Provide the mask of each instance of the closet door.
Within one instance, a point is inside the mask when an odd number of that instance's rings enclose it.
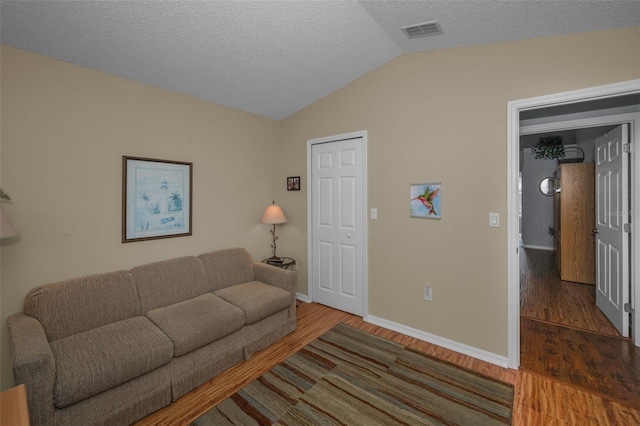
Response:
[[[364,314],[365,238],[366,234],[363,214],[364,174],[364,142],[362,137],[312,145],[311,157],[312,243],[312,271],[313,301],[360,316]]]

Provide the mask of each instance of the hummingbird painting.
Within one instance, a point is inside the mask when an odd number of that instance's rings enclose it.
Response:
[[[438,214],[433,204],[435,198],[438,194],[441,188],[436,188],[432,191],[430,186],[426,185],[424,193],[423,193],[412,199],[410,201],[418,200],[426,207],[429,215],[433,215],[437,216]]]

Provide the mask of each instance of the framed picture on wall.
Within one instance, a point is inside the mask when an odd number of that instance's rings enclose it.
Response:
[[[300,190],[300,178],[301,177],[298,176],[294,177],[287,177],[287,190],[289,191],[293,191]]]
[[[136,157],[123,156],[122,243],[192,235],[192,163]]]
[[[410,184],[410,217],[417,218],[441,219],[441,183],[428,183],[424,184]]]

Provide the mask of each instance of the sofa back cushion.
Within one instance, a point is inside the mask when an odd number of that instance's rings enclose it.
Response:
[[[189,256],[139,266],[129,270],[135,279],[138,290],[142,312],[145,313],[151,310],[167,306],[181,301],[188,300],[209,292],[209,287],[204,267],[199,259]]]
[[[133,276],[127,271],[113,272],[82,277],[38,287],[33,289],[27,294],[24,304],[24,313],[35,318],[41,323],[50,342],[99,327],[126,319],[141,315],[141,308]]]
[[[222,289],[233,285],[252,281],[254,280],[253,259],[247,250],[242,248],[232,248],[203,254],[198,257],[203,263],[209,281],[211,291]]]

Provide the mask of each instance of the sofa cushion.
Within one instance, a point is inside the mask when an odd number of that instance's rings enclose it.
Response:
[[[173,344],[162,332],[145,317],[134,317],[52,342],[51,347],[56,365],[56,374],[54,388],[54,404],[60,409],[109,389],[146,373],[171,361],[173,354]]]
[[[196,297],[209,292],[209,283],[202,262],[194,257],[182,257],[138,266],[130,270],[135,279],[143,313]]]
[[[210,291],[214,291],[237,284],[249,282],[254,280],[253,260],[248,251],[242,248],[234,248],[202,254],[198,257],[202,262],[210,284]]]
[[[175,356],[181,356],[207,344],[217,340],[241,328],[244,324],[244,312],[235,306],[210,293],[162,308],[157,309],[147,312],[146,316],[172,340],[174,348]]]
[[[42,325],[49,341],[53,341],[126,319],[142,315],[140,304],[133,276],[127,271],[118,271],[71,279],[34,288],[27,294],[24,304],[24,313],[38,320]]]
[[[284,309],[288,309],[291,302],[291,294],[285,290],[256,281],[252,281],[247,283],[239,284],[216,291],[214,294],[234,305],[240,308],[244,311],[246,324],[251,324]]]

